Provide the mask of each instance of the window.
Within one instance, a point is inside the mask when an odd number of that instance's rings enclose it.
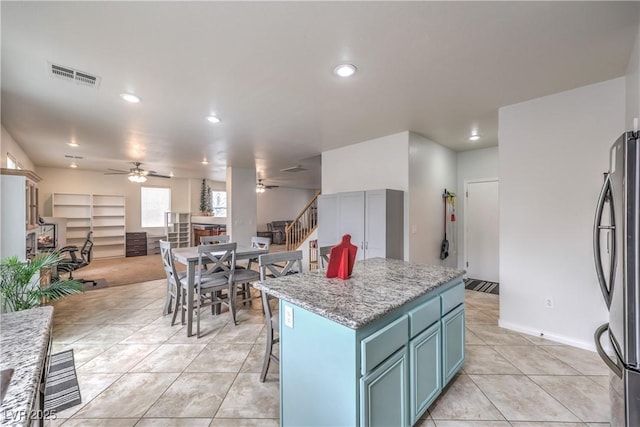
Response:
[[[9,153],[7,153],[7,169],[19,169],[18,166],[18,165],[14,157]]]
[[[164,227],[164,216],[166,212],[171,210],[171,192],[170,188],[149,187],[141,187],[141,227]]]
[[[212,212],[213,216],[218,217],[227,217],[227,203],[226,192],[222,191],[212,191],[211,194]]]

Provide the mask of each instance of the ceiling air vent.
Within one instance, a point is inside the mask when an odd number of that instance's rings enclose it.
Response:
[[[297,165],[295,166],[279,170],[282,172],[292,172],[292,173],[304,171],[309,169],[307,169],[299,165]]]
[[[79,71],[72,68],[49,63],[51,75],[65,80],[70,82],[74,82],[77,84],[97,88],[100,82],[100,77],[94,76],[89,74],[85,72]]]
[[[65,158],[74,159],[83,159],[85,158],[81,156],[65,155]]]

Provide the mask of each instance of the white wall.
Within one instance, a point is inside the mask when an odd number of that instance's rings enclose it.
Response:
[[[232,241],[236,242],[240,245],[249,246],[251,243],[251,237],[255,236],[257,231],[257,201],[255,189],[256,181],[256,173],[255,169],[227,167],[227,174],[226,186],[227,196],[227,210],[228,214],[227,227],[227,234],[231,236]]]
[[[409,261],[424,264],[456,266],[457,262],[455,256],[450,256],[444,260],[440,260],[440,251],[444,230],[444,207],[442,197],[445,188],[451,191],[455,191],[456,185],[456,153],[415,133],[409,133],[409,182],[408,205],[408,227],[405,227],[411,235],[404,240],[409,242]]]
[[[498,147],[490,147],[490,148],[471,150],[457,153],[457,187],[455,191],[457,196],[456,209],[456,223],[457,221],[456,234],[457,239],[456,248],[457,264],[459,268],[464,268],[465,251],[464,240],[465,213],[464,211],[465,181],[469,181],[490,178],[497,178],[499,175],[499,168]]]
[[[608,315],[596,278],[592,250],[592,231],[595,205],[602,183],[602,173],[608,169],[608,149],[625,128],[625,78],[619,78],[501,108],[499,112],[500,244],[500,326],[535,334],[543,333],[548,338],[593,350],[593,333],[597,326],[607,321]],[[543,307],[546,297],[553,297],[555,307],[550,309]]]
[[[257,218],[258,230],[267,231],[267,223],[279,220],[287,220],[292,221],[313,198],[316,192],[315,190],[284,188],[267,189],[264,193],[257,194]]]
[[[638,120],[640,117],[640,25],[639,29],[629,62],[626,74],[626,130],[634,130],[634,119]]]
[[[53,216],[52,209],[52,193],[64,193],[101,194],[105,195],[114,194],[125,196],[126,212],[126,231],[145,231],[154,235],[160,235],[164,233],[164,228],[142,228],[140,210],[140,185],[148,186],[167,187],[171,188],[171,210],[178,212],[188,212],[191,204],[191,181],[198,181],[194,180],[175,178],[168,179],[156,178],[149,178],[145,184],[130,183],[125,175],[105,175],[101,172],[68,169],[37,167],[35,172],[43,178],[39,184],[40,216]]]
[[[406,131],[323,152],[321,162],[322,190],[323,194],[331,194],[349,191],[361,191],[381,189],[391,189],[408,191],[408,147],[409,135]]]
[[[409,163],[409,131],[394,134],[354,144],[322,153],[322,194],[331,194],[352,191],[361,191],[383,189],[392,189],[405,191],[404,216],[404,259],[409,260],[408,215]]]
[[[31,160],[13,138],[6,129],[2,125],[0,143],[1,168],[7,168],[7,153],[10,153],[22,167],[24,169],[34,171],[35,166]]]

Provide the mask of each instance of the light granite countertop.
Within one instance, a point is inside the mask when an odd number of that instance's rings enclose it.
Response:
[[[380,258],[356,261],[351,277],[347,281],[337,278],[327,279],[323,270],[315,270],[300,274],[296,274],[256,283],[254,287],[273,296],[299,306],[352,329],[359,329],[404,305],[464,274],[464,270],[438,266],[415,264],[397,260]]]
[[[53,318],[53,307],[47,306],[16,312],[0,314],[0,370],[12,368],[14,372],[0,409],[0,426],[14,426],[29,425],[26,415],[34,408],[38,388],[41,378],[42,369],[46,360]]]

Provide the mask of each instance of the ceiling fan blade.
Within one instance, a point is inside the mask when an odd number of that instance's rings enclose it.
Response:
[[[123,173],[128,173],[130,172],[116,169],[108,168],[107,170],[109,171]]]
[[[125,175],[130,174],[127,172],[104,172],[104,175]]]
[[[149,171],[147,174],[147,176],[162,178],[170,178],[172,177],[168,175],[164,175],[156,173],[152,171]]]
[[[265,185],[264,187],[267,189],[278,188],[281,186],[275,185]]]

